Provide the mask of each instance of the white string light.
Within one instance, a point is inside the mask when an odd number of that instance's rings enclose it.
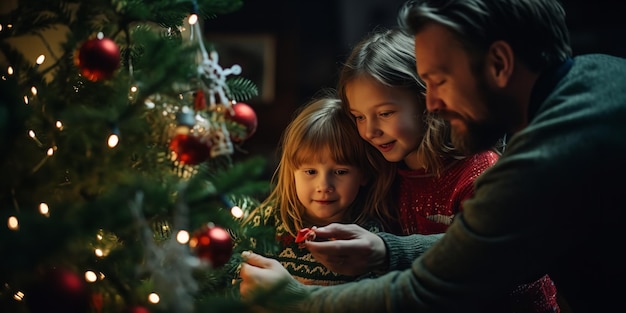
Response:
[[[42,202],[39,206],[39,210],[40,214],[44,215],[44,216],[48,217],[50,216],[50,212],[49,207],[47,204]]]
[[[198,15],[196,14],[191,14],[188,19],[188,23],[191,25],[193,25],[197,23],[198,21]]]
[[[231,214],[236,218],[241,218],[243,216],[244,212],[240,207],[235,205],[231,209]]]
[[[95,272],[91,271],[86,271],[85,274],[85,280],[88,282],[92,283],[96,281],[97,281],[98,277]]]
[[[43,54],[39,56],[36,60],[36,64],[40,65],[43,64],[44,60],[45,62],[45,54],[44,56]]]
[[[181,244],[187,244],[190,238],[190,235],[188,231],[184,230],[181,230],[177,233],[176,238],[177,242],[178,242]]]
[[[119,136],[116,134],[114,133],[110,135],[107,140],[107,144],[109,148],[113,148],[117,146],[119,142]]]
[[[39,147],[43,147],[43,144],[40,142],[35,133],[33,130],[29,130],[28,133],[29,137],[30,137],[36,142]]]
[[[13,299],[17,301],[22,301],[24,297],[25,294],[23,293],[24,292],[18,291],[14,294]]]
[[[148,295],[148,301],[154,304],[158,303],[160,302],[160,298],[158,294],[153,292]]]
[[[7,221],[7,225],[9,229],[16,231],[19,230],[19,222],[16,216],[10,216]]]

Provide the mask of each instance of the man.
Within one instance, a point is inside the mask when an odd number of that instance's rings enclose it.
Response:
[[[564,10],[556,0],[419,0],[408,3],[399,16],[403,26],[415,36],[415,52],[419,75],[427,84],[427,107],[450,121],[455,145],[471,152],[490,147],[502,133],[512,134],[501,159],[477,180],[475,196],[464,203],[464,212],[457,216],[445,235],[420,256],[421,251],[410,251],[423,237],[397,237],[387,234],[371,235],[351,225],[332,225],[315,230],[318,236],[337,240],[307,243],[307,247],[317,259],[336,272],[351,273],[375,269],[401,269],[409,257],[416,257],[408,270],[391,272],[377,279],[332,287],[308,288],[289,282],[285,290],[295,294],[308,293],[309,298],[287,308],[291,312],[482,312],[494,307],[515,285],[533,280],[547,273],[555,282],[558,291],[566,300],[572,312],[615,312],[625,308],[622,298],[626,291],[626,258],[622,250],[626,236],[622,229],[626,208],[621,192],[626,189],[626,164],[622,160],[626,152],[626,60],[605,55],[571,56]],[[248,254],[248,263],[242,269],[244,295],[250,285],[262,283],[275,262]]]

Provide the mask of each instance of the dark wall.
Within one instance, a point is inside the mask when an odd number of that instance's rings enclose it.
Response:
[[[276,149],[281,133],[291,118],[295,109],[309,100],[321,87],[334,87],[339,66],[353,45],[375,27],[396,25],[396,14],[404,0],[318,0],[314,1],[275,0],[245,1],[242,9],[231,14],[219,16],[205,23],[205,33],[271,34],[276,40],[275,99],[267,104],[251,98],[250,103],[257,112],[259,124],[257,133],[241,146],[250,154],[266,154],[270,159],[268,173],[275,168]],[[626,57],[626,23],[624,19],[624,4],[618,0],[564,0],[563,4],[566,10],[574,54],[601,52]],[[244,67],[242,76],[247,75]]]
[[[570,30],[570,38],[574,54],[599,53],[605,53],[622,57],[626,57],[626,2],[622,1],[606,0],[597,0],[593,1],[583,0],[564,0],[562,2],[566,12],[568,26]]]

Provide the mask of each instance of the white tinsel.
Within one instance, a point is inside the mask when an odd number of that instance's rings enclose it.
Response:
[[[166,305],[168,312],[181,313],[192,313],[194,309],[194,295],[198,289],[198,285],[192,274],[193,269],[198,263],[196,257],[191,254],[187,246],[176,241],[176,235],[187,223],[187,213],[188,209],[182,201],[178,201],[175,208],[173,224],[172,235],[157,246],[152,231],[142,213],[143,200],[144,194],[137,191],[134,202],[130,204],[131,211],[141,228],[141,239],[143,243],[145,260],[140,267],[140,273],[149,273],[156,290],[161,298],[161,304]]]

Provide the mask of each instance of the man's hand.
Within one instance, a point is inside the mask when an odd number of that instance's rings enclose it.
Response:
[[[352,276],[359,276],[366,273],[384,268],[387,262],[386,247],[383,240],[377,235],[357,225],[351,224],[350,225],[333,223],[327,226],[314,229],[317,238],[325,238],[329,241],[307,241],[303,244],[312,253],[316,260],[325,265],[327,268],[336,273]]]
[[[279,284],[291,280],[295,280],[285,268],[275,259],[267,258],[249,251],[244,251],[242,255],[244,262],[241,266],[240,272],[240,276],[242,280],[239,289],[243,299],[249,298],[262,288],[267,289],[275,288]]]

